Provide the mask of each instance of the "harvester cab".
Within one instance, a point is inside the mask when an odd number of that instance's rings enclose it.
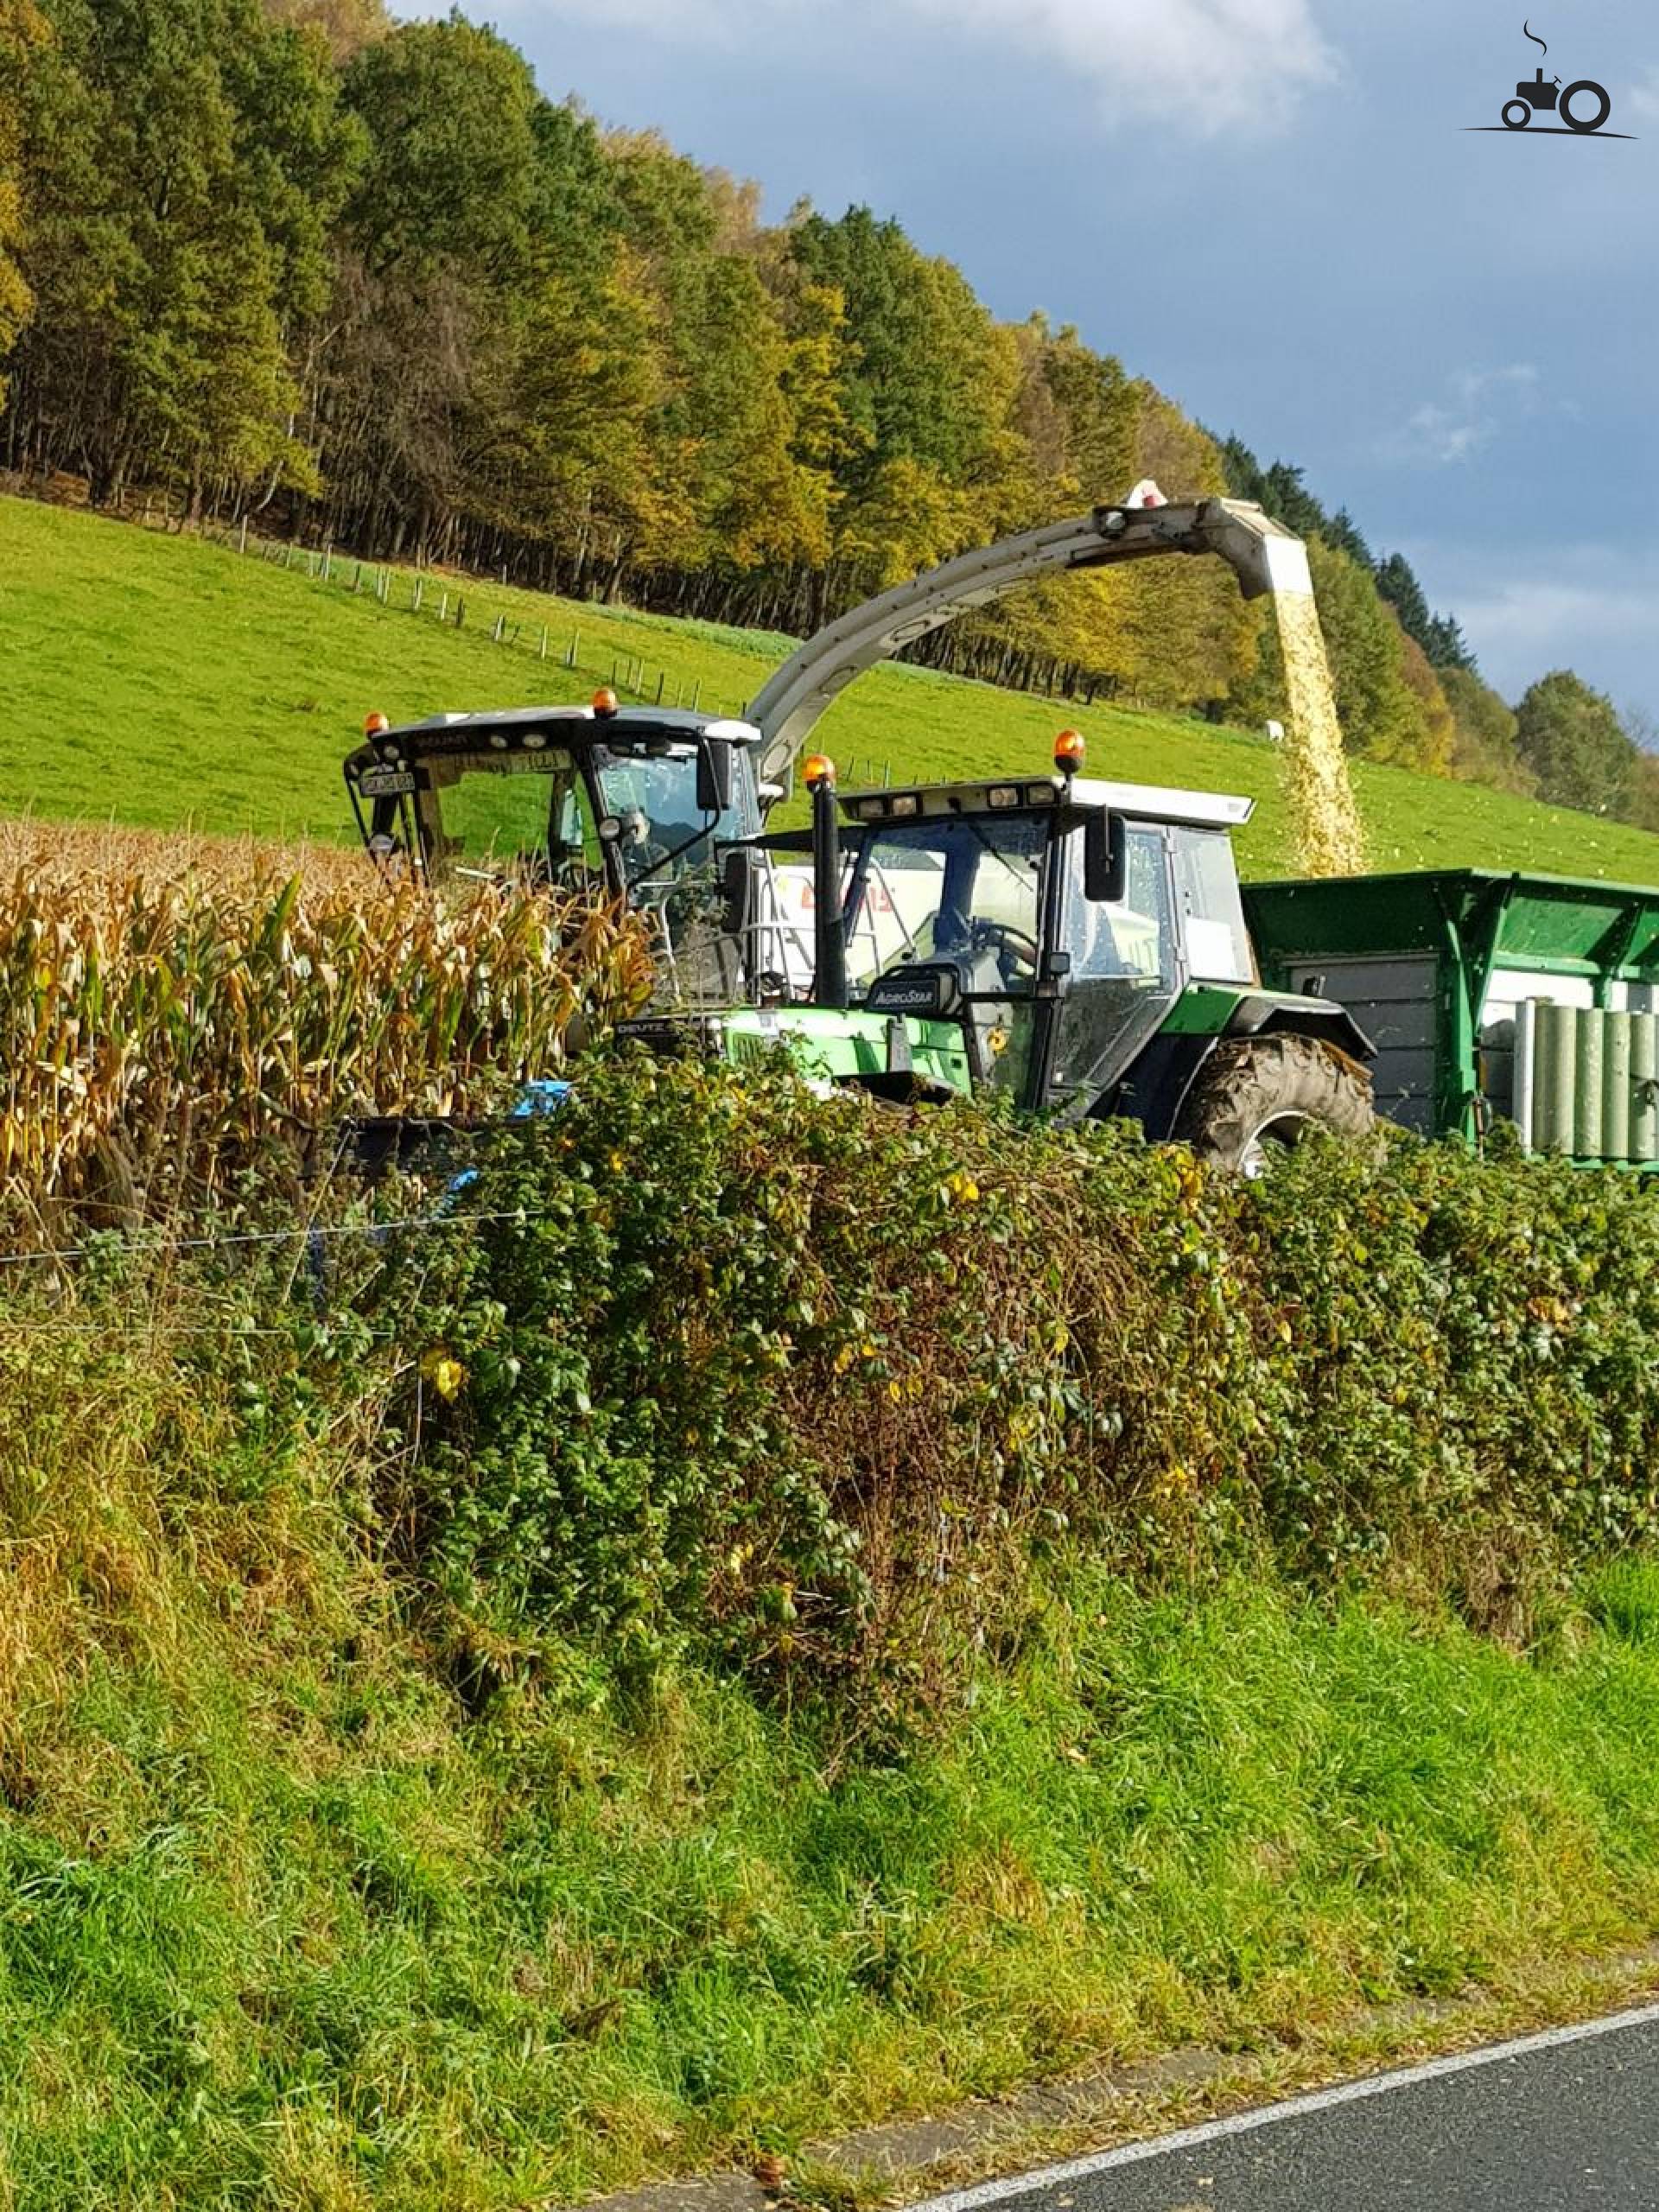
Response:
[[[807,1004],[728,1013],[699,1027],[699,1042],[740,1061],[786,1040],[810,1074],[895,1101],[998,1090],[1023,1110],[1070,1118],[1132,1116],[1154,1138],[1184,1137],[1217,1160],[1252,1173],[1313,1124],[1354,1133],[1370,1125],[1369,1042],[1342,1007],[1315,995],[1263,990],[1250,944],[1229,833],[1250,814],[1249,799],[1084,779],[1082,740],[1068,731],[1058,742],[1053,775],[838,794],[823,756],[806,761],[813,824],[759,841],[781,861],[811,860],[817,982]],[[676,1040],[673,1024],[645,1020],[632,1033],[660,1047]]]
[[[602,891],[646,917],[661,979],[683,998],[731,995],[741,982],[734,963],[743,918],[755,908],[753,838],[762,824],[762,798],[756,770],[762,734],[747,722],[662,709],[622,709],[607,690],[585,707],[526,708],[433,718],[396,728],[382,715],[370,716],[364,741],[344,763],[346,784],[365,847],[383,872],[435,883],[448,877],[474,878],[509,887]]]

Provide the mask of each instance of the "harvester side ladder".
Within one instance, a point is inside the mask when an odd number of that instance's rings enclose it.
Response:
[[[1020,585],[1042,576],[1165,555],[1214,554],[1233,568],[1247,600],[1269,594],[1313,596],[1306,545],[1254,504],[1217,498],[1185,504],[1166,504],[1153,485],[1143,485],[1125,506],[1099,506],[1088,514],[1039,527],[965,554],[859,605],[807,639],[761,689],[747,714],[766,741],[757,765],[763,785],[786,783],[815,724],[855,677],[971,608],[995,602]]]

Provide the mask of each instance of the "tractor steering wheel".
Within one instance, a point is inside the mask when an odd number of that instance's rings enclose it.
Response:
[[[988,950],[996,951],[1006,983],[1034,980],[1041,963],[1040,947],[1035,936],[1011,924],[977,919],[972,924],[969,941],[973,950]]]

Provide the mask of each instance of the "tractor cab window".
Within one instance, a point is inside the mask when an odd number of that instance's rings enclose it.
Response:
[[[1125,875],[1123,898],[1113,902],[1089,900],[1084,887],[1084,830],[1074,830],[1069,838],[1062,901],[1061,947],[1071,956],[1068,988],[1060,1005],[1051,1080],[1054,1099],[1086,1106],[1110,1090],[1161,1023],[1179,989],[1181,976],[1170,833],[1163,825],[1123,820]]]
[[[1180,906],[1189,974],[1197,980],[1221,982],[1254,982],[1257,977],[1243,913],[1232,846],[1225,830],[1179,827],[1172,832],[1176,894]]]
[[[1172,924],[1168,866],[1163,830],[1125,823],[1126,884],[1124,899],[1116,904],[1088,900],[1084,891],[1081,832],[1072,836],[1071,861],[1066,873],[1061,943],[1071,956],[1071,974],[1077,981],[1123,980],[1154,984],[1167,982],[1174,974],[1174,939]]]
[[[1040,928],[1040,882],[1051,824],[1043,817],[988,814],[884,823],[864,838],[851,884],[847,933],[860,988],[895,968],[946,960],[956,965],[969,994],[1003,996],[1029,994],[1035,980]]]
[[[713,817],[697,806],[697,752],[690,742],[660,753],[599,753],[595,771],[605,815],[619,825],[617,844],[625,880],[630,889],[674,881],[709,867],[715,842],[731,842],[757,834],[760,826],[753,792],[743,777],[734,779],[733,804],[723,814]]]

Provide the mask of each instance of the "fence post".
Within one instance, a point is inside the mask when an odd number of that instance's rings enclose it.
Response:
[[[541,630],[538,658],[544,662],[548,655],[549,637],[547,625],[543,625]]]
[[[241,519],[238,537],[238,552],[243,555],[246,554],[248,537],[248,518],[245,512]]]
[[[439,615],[439,620],[441,625],[447,621],[448,601],[448,594],[447,588],[442,591]]]
[[[492,630],[492,641],[499,645],[502,641],[505,631],[505,614],[498,614]]]
[[[465,605],[464,594],[457,594],[455,626],[459,630],[464,626]]]
[[[423,595],[423,578],[417,574],[413,585],[411,612],[418,614],[422,608]]]
[[[575,632],[573,635],[565,656],[564,665],[569,669],[574,670],[577,664],[579,647],[579,632]]]

